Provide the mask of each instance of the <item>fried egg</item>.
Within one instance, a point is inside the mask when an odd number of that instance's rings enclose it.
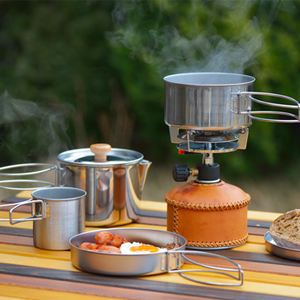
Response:
[[[167,251],[167,249],[158,247],[148,244],[144,244],[136,242],[131,243],[129,242],[125,243],[124,243],[120,246],[120,250],[122,254],[133,254],[148,253],[152,253],[163,252]]]

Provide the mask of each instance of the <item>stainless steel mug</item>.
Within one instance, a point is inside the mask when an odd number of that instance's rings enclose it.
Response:
[[[14,205],[9,214],[11,224],[27,221],[33,221],[33,234],[34,246],[38,248],[50,250],[70,250],[69,238],[84,231],[85,227],[85,200],[86,192],[81,189],[70,187],[51,187],[49,188],[37,189],[31,193],[32,198],[21,202],[17,204],[6,204],[0,206],[5,206]],[[32,216],[28,218],[20,219],[13,219],[13,211],[19,207],[28,204],[32,204],[31,210]]]

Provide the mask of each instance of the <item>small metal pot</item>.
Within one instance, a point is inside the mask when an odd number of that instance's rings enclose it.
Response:
[[[239,286],[243,284],[243,272],[238,264],[228,258],[212,253],[202,251],[193,251],[185,250],[186,243],[186,239],[182,236],[172,232],[151,229],[135,228],[109,228],[100,231],[108,231],[123,237],[129,242],[136,242],[148,244],[164,248],[168,244],[178,245],[175,249],[164,252],[148,253],[118,254],[101,253],[90,251],[78,248],[84,242],[94,243],[96,234],[99,230],[82,233],[71,238],[69,242],[71,246],[71,260],[73,265],[80,270],[99,274],[121,276],[132,276],[162,274],[167,272],[172,273],[178,273],[187,279],[202,283],[213,285],[218,285]],[[189,272],[215,272],[235,280],[227,283],[223,283],[204,281],[197,278],[186,275]],[[185,259],[194,264],[204,269],[180,269]],[[204,263],[196,262],[185,256],[187,255],[197,255]],[[220,265],[208,265],[212,259],[219,260]]]
[[[21,202],[17,204],[6,204],[0,206],[15,206],[9,211],[10,218],[9,220],[12,225],[20,222],[29,221],[33,221],[33,236],[34,246],[38,248],[50,250],[69,250],[70,248],[69,239],[75,235],[83,232],[85,228],[85,206],[84,199],[86,192],[80,189],[68,187],[53,187],[36,190],[31,194],[33,198]],[[13,219],[13,211],[19,207],[27,204],[31,204],[31,208],[32,216],[24,219]]]
[[[171,75],[164,77],[165,87],[165,122],[168,126],[183,130],[222,131],[236,130],[246,128],[252,124],[252,119],[266,121],[287,123],[294,122],[300,122],[300,104],[294,99],[287,96],[269,93],[259,92],[252,92],[254,82],[255,78],[247,75],[232,73],[220,73],[209,72],[205,73],[187,73]],[[299,114],[295,115],[287,112],[257,111],[252,111],[252,102],[256,102],[266,105],[276,107],[297,109]],[[262,101],[254,98],[253,95],[272,96],[290,100],[297,105],[284,105]],[[288,116],[291,120],[279,120],[254,117],[255,114],[274,114]]]

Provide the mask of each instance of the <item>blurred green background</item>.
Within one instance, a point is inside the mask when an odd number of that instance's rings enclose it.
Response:
[[[254,90],[282,94],[300,100],[300,1],[227,1],[123,0],[119,1],[0,1],[0,166],[18,163],[52,160],[61,152],[69,149],[88,147],[91,143],[104,142],[116,147],[131,149],[143,153],[145,158],[152,161],[145,192],[146,197],[163,201],[163,196],[173,184],[171,170],[173,164],[183,162],[192,167],[203,160],[201,156],[179,156],[175,144],[170,143],[168,128],[164,122],[164,76],[182,72],[209,71],[242,73],[256,77]],[[252,208],[280,211],[299,206],[300,124],[279,124],[254,121],[250,129],[247,149],[225,154],[214,154],[214,160],[221,165],[222,178],[241,187],[252,195]]]

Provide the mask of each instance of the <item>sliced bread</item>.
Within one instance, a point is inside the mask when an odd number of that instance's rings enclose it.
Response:
[[[300,250],[300,209],[297,209],[287,212],[280,216],[272,222],[269,232],[276,244],[280,246],[292,249]]]

